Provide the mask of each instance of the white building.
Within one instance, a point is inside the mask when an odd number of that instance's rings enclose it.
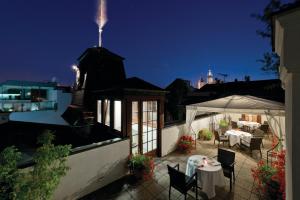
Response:
[[[300,179],[300,162],[298,154],[300,151],[299,141],[300,143],[300,134],[299,136],[300,128],[299,124],[300,114],[300,61],[300,18],[300,3],[298,2],[293,6],[274,14],[273,21],[273,48],[280,58],[280,79],[281,79],[283,88],[285,88],[285,92],[286,132],[286,200],[300,199],[300,193],[299,189]]]
[[[25,81],[9,80],[0,84],[0,111],[3,113],[8,113],[10,122],[11,121],[29,122],[36,123],[40,123],[53,124],[66,125],[67,123],[62,119],[60,115],[64,112],[71,101],[71,96],[70,89],[66,87],[59,86],[56,82],[39,82]]]

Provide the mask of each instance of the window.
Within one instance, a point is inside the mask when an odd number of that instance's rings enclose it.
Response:
[[[122,125],[121,121],[122,107],[122,102],[120,101],[114,101],[114,129],[115,129],[119,131],[121,131],[121,123]]]
[[[108,99],[104,100],[103,114],[104,120],[104,124],[108,126],[110,126],[110,100],[106,100]]]
[[[139,153],[139,130],[138,132],[139,126],[139,116],[138,107],[138,103],[139,102],[135,101],[133,102],[132,103],[132,131],[131,135],[132,137],[131,142],[131,146],[132,154],[136,154]]]
[[[102,110],[102,106],[101,108],[102,104],[102,102],[103,101],[99,100],[97,102],[97,122],[102,123],[101,119],[102,121],[102,112],[101,114]]]
[[[143,138],[142,136],[143,145],[142,150],[143,148],[143,153],[146,153],[156,149],[157,147],[157,101],[144,101],[143,104],[143,123],[142,130]]]

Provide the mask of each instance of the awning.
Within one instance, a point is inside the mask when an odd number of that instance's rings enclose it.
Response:
[[[189,134],[191,131],[191,126],[197,114],[210,113],[232,113],[251,114],[255,114],[266,115],[270,126],[272,130],[272,132],[276,134],[281,139],[283,134],[282,131],[283,130],[282,126],[285,126],[285,108],[283,103],[278,102],[269,100],[247,95],[241,96],[243,95],[233,95],[214,100],[188,105],[186,107],[186,130]]]
[[[278,102],[264,99],[252,96],[246,95],[245,96],[239,95],[233,95],[227,97],[221,98],[214,100],[189,105],[185,106],[187,111],[191,110],[201,112],[231,113],[237,113],[260,114],[264,114],[267,112],[273,115],[278,116],[285,116],[285,108],[283,103]]]

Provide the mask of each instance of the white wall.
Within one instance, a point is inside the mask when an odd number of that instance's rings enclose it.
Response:
[[[177,145],[177,143],[181,135],[185,134],[185,123],[181,124],[163,128],[162,131],[162,146],[161,144],[162,150],[162,156],[164,156],[170,153],[176,149]],[[205,128],[209,128],[209,125],[212,119],[217,123],[223,116],[223,114],[219,114],[217,115],[211,116],[195,120],[192,123],[192,130],[196,133],[198,133],[201,129]]]
[[[180,137],[183,133],[185,128],[185,124],[179,124],[181,125],[176,125],[168,127],[162,129],[161,146],[161,155],[164,156],[170,153],[176,149],[176,146],[178,141]]]
[[[300,70],[300,42],[299,38],[300,32],[300,7],[285,12],[273,17],[275,17],[275,26],[273,30],[274,34],[275,48],[276,53],[280,56],[280,78],[285,91],[285,98],[286,144],[286,200],[300,199],[300,192],[299,188],[300,182],[300,160],[298,154],[300,151],[300,138],[299,134],[300,130],[299,126],[300,112]]]
[[[163,128],[162,131],[162,156],[164,156],[170,153],[176,149],[177,145],[177,143],[181,135],[185,134],[185,123],[183,124],[175,125],[168,127]],[[201,130],[205,128],[209,128],[210,123],[214,122],[216,125],[215,129],[216,128],[218,128],[218,122],[222,119],[223,119],[225,115],[231,117],[233,121],[238,121],[239,118],[241,118],[241,114],[229,113],[225,113],[227,114],[219,114],[199,119],[193,121],[191,127],[192,125],[192,133],[197,133]],[[283,133],[284,134],[285,125],[284,121],[284,117],[280,117]],[[266,116],[262,114],[262,122],[267,120]],[[275,118],[279,119],[279,116]]]
[[[68,157],[67,164],[71,169],[67,173],[66,177],[63,177],[59,185],[54,194],[54,200],[70,200],[77,199],[102,187],[122,177],[127,174],[127,169],[126,165],[130,150],[129,139],[111,144],[72,155]]]
[[[39,111],[19,112],[14,112],[9,115],[9,120],[12,121],[26,122],[37,123],[49,124],[64,125],[68,125],[68,124],[61,116],[71,102],[72,98],[72,94],[70,93],[65,93],[58,89],[57,94],[57,101],[58,107],[57,105],[57,110],[45,110]]]

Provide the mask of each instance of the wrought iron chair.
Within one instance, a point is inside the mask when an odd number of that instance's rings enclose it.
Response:
[[[177,190],[181,193],[184,194],[186,200],[187,193],[190,189],[194,187],[196,192],[196,200],[198,197],[198,193],[197,188],[199,188],[197,184],[197,173],[195,172],[191,177],[184,174],[183,172],[179,171],[179,164],[178,164],[173,167],[167,165],[168,169],[168,173],[170,178],[169,195],[169,199],[170,199],[171,193],[171,187],[175,188]]]
[[[233,151],[221,148],[218,148],[218,153],[217,158],[218,162],[220,162],[222,167],[224,176],[230,179],[230,191],[232,191],[232,178],[234,183],[235,181],[235,172],[234,168],[235,162],[235,152]]]
[[[220,136],[217,130],[212,131],[214,132],[214,138],[215,136],[214,141],[214,145],[216,140],[219,142],[218,145],[219,147],[220,142],[223,142],[223,146],[224,146],[224,142],[230,143],[229,142],[229,138],[226,136],[222,136],[224,135]]]
[[[261,158],[262,156],[261,148],[262,144],[262,139],[264,138],[260,137],[252,137],[250,143],[247,141],[241,138],[241,147],[243,147],[249,149],[252,156],[253,149],[254,150],[258,150],[260,153]]]

